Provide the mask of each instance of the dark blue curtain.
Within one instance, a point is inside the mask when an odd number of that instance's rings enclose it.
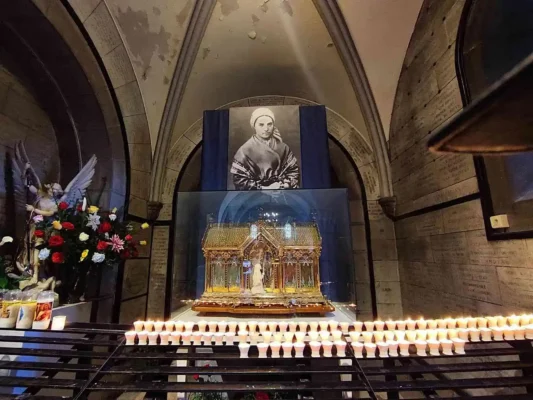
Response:
[[[330,166],[329,158],[328,137],[325,106],[301,106],[299,110],[300,122],[301,159],[302,183],[302,188],[309,189],[326,189],[331,187]]]
[[[201,191],[212,190],[227,190],[227,184],[228,147],[229,133],[229,110],[217,110],[215,111],[204,111],[203,128],[202,169],[201,167]]]

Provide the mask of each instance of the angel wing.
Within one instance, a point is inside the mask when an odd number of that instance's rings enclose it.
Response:
[[[97,160],[97,156],[93,155],[76,176],[72,180],[67,186],[64,190],[64,193],[60,200],[67,202],[71,206],[75,205],[78,201],[84,197],[86,190],[91,183],[95,172],[95,167]]]
[[[26,152],[23,141],[18,141],[15,146],[15,156],[13,164],[13,171],[14,187],[16,196],[20,194],[23,198],[25,203],[27,201],[26,196],[26,185],[32,185],[37,189],[41,189],[41,182],[31,164]]]

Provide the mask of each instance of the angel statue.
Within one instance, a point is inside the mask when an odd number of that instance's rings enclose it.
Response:
[[[85,195],[94,175],[97,159],[94,154],[64,190],[59,183],[42,184],[30,162],[22,141],[18,141],[15,147],[15,155],[13,165],[13,183],[16,203],[20,208],[24,203],[27,214],[27,219],[24,244],[16,259],[15,264],[21,275],[12,274],[8,276],[18,279],[20,289],[35,286],[43,290],[53,290],[61,282],[55,280],[55,276],[47,277],[43,274],[39,275],[39,269],[40,261],[38,257],[39,251],[35,248],[42,243],[43,239],[34,237],[35,226],[32,222],[35,215],[49,217],[58,212],[58,203],[65,202],[72,206],[78,203]]]

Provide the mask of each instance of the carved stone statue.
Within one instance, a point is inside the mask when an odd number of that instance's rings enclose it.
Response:
[[[263,284],[263,273],[261,264],[259,262],[255,262],[253,267],[252,282],[252,286],[251,290],[252,294],[264,294],[265,292]]]
[[[35,247],[42,243],[42,239],[34,237],[35,225],[32,218],[36,215],[41,215],[45,217],[52,217],[58,210],[57,205],[61,202],[65,202],[72,206],[76,204],[84,197],[86,190],[90,184],[94,175],[97,159],[94,154],[63,191],[60,183],[42,184],[31,164],[26,152],[22,140],[15,145],[15,155],[13,165],[13,180],[16,204],[20,205],[24,204],[27,212],[27,220],[25,236],[22,249],[16,257],[15,265],[21,275],[9,274],[13,278],[20,279],[19,286],[21,290],[32,285],[45,290],[49,289],[53,290],[58,283],[54,277],[39,276],[40,261],[38,257],[39,252]]]

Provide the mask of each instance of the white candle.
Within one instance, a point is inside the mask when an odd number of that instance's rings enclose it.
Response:
[[[297,330],[298,325],[297,322],[294,321],[290,321],[288,324],[289,331],[292,332],[296,332]]]
[[[278,342],[282,343],[280,342],[284,339],[283,338],[284,333],[280,332],[273,332],[273,335],[274,341]]]
[[[276,341],[270,343],[271,355],[272,358],[280,358],[280,353],[281,343]]]
[[[373,331],[374,327],[374,322],[372,321],[366,321],[365,320],[364,325],[366,329],[366,331],[371,331],[369,332]]]
[[[428,329],[437,329],[437,321],[435,320],[427,320],[427,325]]]
[[[228,327],[228,323],[225,321],[220,321],[218,324],[218,331],[224,333]]]
[[[531,318],[531,316],[529,315],[525,315],[525,314],[520,316],[520,326],[524,326],[529,325]]]
[[[337,341],[342,339],[343,333],[341,331],[337,330],[333,330],[332,332],[331,330],[331,335],[333,339],[333,341]]]
[[[159,336],[159,333],[157,332],[149,332],[148,335],[148,339],[149,345],[157,345],[157,340]]]
[[[364,347],[366,351],[366,358],[375,358],[376,354],[376,344],[372,343],[364,343]]]
[[[297,323],[299,324],[298,325],[300,332],[307,332],[308,323],[305,321],[301,321]]]
[[[238,325],[236,321],[229,321],[228,324],[228,328],[229,332],[231,332],[235,333]]]
[[[280,332],[286,332],[286,331],[288,327],[288,323],[285,321],[280,321],[278,324]]]
[[[199,346],[202,344],[201,342],[203,334],[202,332],[196,331],[192,333],[193,343],[194,346]]]
[[[317,358],[315,357],[320,357],[320,353],[321,343],[316,341],[311,341],[309,344],[312,352],[311,356]]]
[[[363,323],[359,321],[354,321],[353,324],[354,330],[357,331],[361,332],[363,327]]]
[[[329,340],[330,333],[326,330],[321,330],[319,333],[321,341],[325,341]]]
[[[51,330],[57,331],[62,330],[64,329],[66,322],[66,316],[54,316],[52,320],[52,323]]]
[[[277,326],[278,326],[277,322],[273,321],[269,321],[271,322],[268,322],[269,330],[272,332],[276,332],[277,330]]]
[[[184,328],[184,323],[181,321],[175,321],[174,327],[176,331],[181,332],[183,332]]]
[[[502,341],[503,339],[504,328],[502,327],[494,327],[493,329],[492,327],[493,339],[496,341]]]
[[[213,333],[209,332],[204,332],[202,336],[202,341],[204,344],[205,345],[211,345],[213,337]]]
[[[126,345],[134,345],[135,343],[136,332],[134,331],[127,331],[126,333],[125,331]]]
[[[173,331],[172,333],[171,331],[170,340],[172,345],[179,345],[180,343],[181,332],[179,332]]]
[[[266,331],[262,333],[263,341],[265,343],[270,343],[271,341],[272,336],[272,332],[268,331]]]
[[[445,355],[453,355],[452,349],[453,343],[451,340],[446,339],[444,340],[440,340],[440,342],[442,349],[442,353]]]
[[[357,358],[363,358],[363,350],[364,346],[363,343],[357,342],[351,342],[352,350],[353,348],[354,356]]]
[[[466,318],[459,318],[456,320],[457,326],[457,327],[462,329],[466,329],[468,325],[468,322]]]
[[[460,328],[456,331],[458,331],[458,338],[462,339],[463,340],[468,341],[469,336],[469,332],[468,329],[464,328]]]
[[[250,344],[255,345],[259,342],[260,336],[260,334],[259,333],[254,331],[250,333]]]
[[[248,358],[248,356],[250,345],[247,343],[239,343],[238,347],[239,349],[240,354],[240,358]]]
[[[291,344],[294,337],[294,332],[290,331],[287,331],[283,333],[283,335],[286,343],[287,342],[291,342]]]
[[[295,334],[296,342],[303,343],[306,335],[306,333],[304,332],[297,331],[299,332],[295,332]]]
[[[257,325],[257,321],[255,321],[251,320],[253,321],[248,321],[249,332],[254,333],[252,332],[256,332]]]
[[[248,326],[248,323],[243,321],[239,322],[238,323],[238,327],[239,331],[246,331]]]
[[[185,322],[184,325],[184,329],[187,331],[192,332],[194,328],[195,323],[191,321],[187,322]]]
[[[478,328],[486,328],[488,323],[487,319],[482,317],[477,317],[476,320]]]
[[[388,330],[391,331],[395,330],[396,326],[396,321],[388,320],[387,322],[386,320],[386,325]]]
[[[456,328],[457,323],[456,319],[452,318],[446,318],[446,326],[448,329],[452,329]]]
[[[374,342],[383,342],[384,338],[384,332],[382,331],[375,331],[373,335],[374,337]]]
[[[382,358],[388,358],[389,356],[388,352],[389,348],[388,344],[385,342],[379,341],[381,342],[376,342],[379,352],[379,357]]]
[[[268,325],[265,321],[262,321],[258,323],[258,327],[261,334],[262,334],[267,331]]]
[[[144,330],[140,332],[137,332],[138,341],[138,345],[147,345],[148,331],[144,331]]]
[[[209,332],[213,333],[213,334],[217,332],[217,327],[218,325],[216,321],[210,321],[209,323],[208,321],[208,326]]]
[[[399,341],[400,355],[403,356],[409,356],[410,354],[409,352],[410,342],[404,340],[400,340],[402,341]]]
[[[437,332],[438,340],[443,340],[448,338],[448,331],[445,329],[440,328],[436,330],[438,331]]]
[[[312,322],[309,322],[309,327],[310,331],[317,331],[318,329],[318,322],[314,321],[310,321]]]
[[[181,338],[184,346],[185,345],[191,345],[191,338],[192,332],[189,331],[185,331],[181,333]]]
[[[453,344],[455,353],[458,354],[465,354],[465,344],[466,342],[464,340],[457,338],[453,339],[452,340]]]
[[[420,340],[424,341],[427,340],[427,330],[423,329],[419,329],[417,332],[417,339]]]
[[[143,330],[144,322],[145,321],[136,321],[132,324],[134,324],[134,328],[136,332],[139,332]],[[55,316],[54,318],[56,318]],[[52,328],[53,330],[53,327]]]
[[[515,340],[524,340],[525,338],[525,329],[526,328],[517,326],[515,327],[514,328],[514,334]]]
[[[164,328],[165,323],[162,321],[156,321],[154,324],[154,331],[157,332],[161,332]]]
[[[406,322],[404,321],[396,321],[396,324],[397,330],[404,331],[406,330]]]
[[[414,321],[410,319],[409,318],[406,322],[407,328],[408,330],[412,330],[411,331],[416,329],[416,321]]]
[[[467,322],[467,326],[470,330],[471,329],[477,328],[477,320],[476,318],[468,317],[466,318]]]
[[[283,354],[283,358],[291,358],[292,356],[292,350],[293,346],[292,342],[288,342],[288,341],[282,343]]]
[[[428,329],[427,332],[427,340],[437,340],[438,331],[435,329]]]
[[[528,324],[530,325],[525,326],[525,330],[526,336],[525,334],[526,339],[533,339],[533,324]]]
[[[358,342],[359,338],[361,334],[361,332],[357,331],[352,331],[348,333],[351,339],[351,343]],[[533,328],[532,331],[533,333]]]
[[[347,335],[349,331],[349,323],[347,322],[340,322],[339,325],[341,330],[343,334]]]
[[[405,340],[405,337],[406,331],[402,330],[396,330],[395,333],[396,340],[400,342]]]
[[[305,344],[301,342],[296,342],[294,345],[295,353],[295,357],[298,358],[302,358],[304,355]]]
[[[319,335],[319,333],[315,331],[310,331],[309,330],[308,335],[311,341],[318,341]]]
[[[482,341],[492,341],[492,330],[489,328],[480,328],[481,338]]]
[[[421,318],[416,321],[418,329],[420,329],[425,330],[427,327],[427,321],[422,318]]]
[[[346,342],[345,342],[341,340],[336,340],[334,343],[336,349],[337,355],[336,353],[337,357],[345,357],[346,355],[345,350],[346,346]]]
[[[319,321],[320,330],[323,331],[327,330],[329,325],[328,321]]]
[[[415,346],[417,350],[417,355],[423,357],[427,356],[426,350],[427,348],[427,342],[422,340],[416,340],[415,342]]]
[[[507,318],[503,316],[497,316],[497,321],[498,327],[503,327],[507,325]]]
[[[386,331],[385,334],[385,340],[388,341],[393,341],[395,338],[395,332],[393,331]]]
[[[491,328],[497,327],[498,325],[498,317],[486,317],[488,327]]]
[[[338,326],[339,325],[337,321],[333,320],[330,320],[328,324],[329,326],[330,331],[332,332],[336,330],[337,330]]]
[[[242,343],[247,342],[248,338],[248,331],[244,330],[239,330],[238,333],[238,341]]]
[[[169,332],[172,332],[174,329],[174,325],[175,327],[174,321],[166,321],[165,324],[165,330]]]
[[[430,355],[435,356],[439,356],[440,354],[439,350],[440,348],[440,342],[436,340],[429,340],[427,341],[429,348],[430,352],[429,350]]]
[[[385,323],[382,321],[379,320],[374,322],[374,326],[375,330],[379,331],[383,331],[384,327],[385,327]]]
[[[205,332],[205,328],[207,327],[207,321],[198,321],[198,330],[201,332]]]
[[[445,329],[446,327],[446,320],[442,319],[437,319],[436,321],[438,329]]]
[[[512,327],[506,326],[501,328],[503,328],[503,331],[505,340],[514,340],[514,330]]]
[[[412,342],[414,342],[415,341],[417,336],[417,332],[413,330],[408,330],[410,331],[406,331],[406,337],[407,341]]]
[[[469,329],[470,340],[473,342],[479,342],[480,340],[480,330],[477,328],[473,328]]]
[[[269,344],[265,343],[259,343],[257,346],[259,354],[259,358],[266,358],[267,356],[267,351],[269,347]]]
[[[448,337],[449,339],[453,339],[458,337],[458,333],[457,329],[448,329]]]
[[[159,333],[160,339],[160,345],[168,345],[169,343],[170,332],[168,331],[163,331]]]
[[[364,331],[362,332],[363,342],[366,343],[371,343],[373,339],[373,334],[372,332]]]
[[[153,330],[154,322],[155,321],[149,320],[144,322],[144,330],[151,332]]]
[[[323,341],[322,340],[323,356],[326,357],[332,357],[332,350],[333,344],[331,341],[327,340]]]
[[[520,317],[515,315],[510,315],[512,316],[507,317],[508,324],[511,326],[518,326],[520,323]]]
[[[390,340],[392,341],[387,341],[389,348],[389,356],[392,357],[397,357],[398,355],[398,349],[399,343],[398,341]]]
[[[229,331],[224,334],[224,340],[227,346],[228,345],[233,345],[235,341],[235,334],[233,331]]]
[[[223,345],[224,335],[226,335],[222,332],[218,332],[214,333],[215,346],[219,346]]]

